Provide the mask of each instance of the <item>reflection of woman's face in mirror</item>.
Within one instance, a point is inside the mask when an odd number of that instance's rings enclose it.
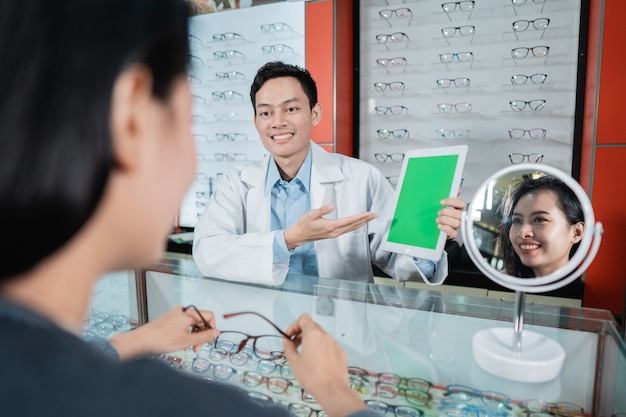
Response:
[[[510,188],[503,203],[505,221],[500,233],[500,245],[507,273],[514,276],[531,277],[545,276],[566,265],[575,251],[584,233],[584,217],[580,203],[571,189],[561,181],[552,177],[547,176],[536,179],[526,179]]]
[[[564,212],[559,206],[556,194],[548,190],[535,192],[530,192],[521,197],[514,209],[509,232],[509,237],[515,251],[519,257],[522,264],[531,268],[536,276],[544,276],[566,265],[569,260],[571,248],[582,239],[583,223],[569,224]]]

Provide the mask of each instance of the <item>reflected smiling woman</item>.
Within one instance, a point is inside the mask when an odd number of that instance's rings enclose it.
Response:
[[[545,276],[565,266],[576,251],[583,236],[585,227],[583,211],[579,200],[574,192],[562,181],[552,176],[544,175],[538,177],[531,175],[510,186],[501,206],[504,221],[499,230],[498,243],[498,251],[503,259],[506,274],[516,277],[534,277]]]

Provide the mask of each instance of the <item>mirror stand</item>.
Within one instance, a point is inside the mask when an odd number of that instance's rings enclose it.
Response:
[[[515,300],[513,328],[507,327],[488,328],[478,332],[473,336],[472,345],[474,358],[480,367],[491,373],[510,380],[531,383],[547,382],[555,378],[560,374],[565,358],[565,352],[561,345],[554,340],[540,334],[523,329],[524,323],[525,293],[521,291],[516,291]]]
[[[516,291],[515,294],[514,317],[514,330],[513,343],[512,348],[514,353],[519,354],[521,353],[522,345],[522,336],[524,321],[525,293],[521,291]]]

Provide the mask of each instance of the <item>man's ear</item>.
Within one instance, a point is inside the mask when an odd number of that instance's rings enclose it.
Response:
[[[113,146],[113,152],[116,164],[121,169],[133,169],[137,164],[141,153],[142,139],[145,135],[145,130],[149,108],[149,104],[152,98],[152,85],[153,81],[151,72],[143,65],[134,65],[118,76],[113,89],[111,103],[111,130]]]
[[[318,124],[321,119],[322,115],[322,110],[321,105],[318,103],[313,106],[312,110],[312,125],[315,126]]]

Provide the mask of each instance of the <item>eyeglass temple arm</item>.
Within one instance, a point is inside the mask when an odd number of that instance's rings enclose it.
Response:
[[[200,312],[195,305],[189,305],[182,308],[182,311],[185,312],[190,308],[195,310],[195,311],[199,316],[205,326],[205,329],[211,329],[213,328]],[[195,331],[199,331],[200,329],[195,325],[193,325],[193,330]]]
[[[275,324],[270,320],[264,316],[258,313],[250,311],[243,311],[245,312],[240,312],[225,314],[222,316],[226,319],[227,319],[241,315],[250,314],[255,315],[261,318],[271,325],[274,328],[283,336],[293,341],[293,337],[288,335]]]

